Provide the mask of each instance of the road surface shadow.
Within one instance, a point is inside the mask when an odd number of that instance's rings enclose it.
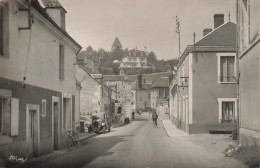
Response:
[[[136,118],[132,119],[132,121],[147,121],[148,119],[139,118]]]
[[[128,136],[121,136],[101,137],[97,136],[96,138],[90,139],[81,143],[80,149],[76,149],[66,153],[59,156],[56,156],[48,160],[40,161],[35,162],[21,165],[22,168],[75,168],[82,167],[88,164],[97,158],[101,156],[104,156],[113,155],[114,152],[109,152],[110,149],[118,143],[121,142],[128,141],[124,138],[129,137],[134,135],[130,135]]]

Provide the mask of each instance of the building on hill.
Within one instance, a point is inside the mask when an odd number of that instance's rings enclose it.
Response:
[[[116,37],[112,45],[112,49],[110,50],[114,51],[120,49],[122,49],[122,45],[118,38],[119,37]]]
[[[204,37],[193,45],[187,46],[180,59],[177,69],[177,74],[170,86],[171,90],[170,92],[173,100],[174,101],[170,103],[173,122],[177,125],[178,128],[183,130],[190,134],[195,133],[205,133],[212,129],[225,130],[233,130],[237,123],[237,106],[236,63],[236,24],[231,22],[224,23],[224,14],[218,14],[214,16],[214,30],[206,33]]]
[[[127,55],[123,57],[120,63],[119,70],[120,68],[120,74],[123,75],[125,70],[126,69],[130,69],[141,68],[139,69],[149,68],[149,66],[147,64],[147,53],[145,51],[141,51],[136,49],[132,49],[125,54]]]

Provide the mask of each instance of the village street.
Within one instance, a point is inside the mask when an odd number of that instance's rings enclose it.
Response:
[[[62,154],[58,156],[37,164],[40,167],[83,167],[87,168],[112,167],[130,167],[151,168],[172,167],[176,168],[181,167],[200,168],[227,167],[232,168],[247,167],[232,158],[225,157],[223,153],[224,148],[229,144],[235,144],[228,135],[211,135],[207,134],[191,135],[176,137],[168,137],[164,128],[161,120],[158,120],[158,126],[154,127],[152,121],[146,112],[141,115],[137,115],[135,120],[131,124],[125,125],[115,128],[109,133],[97,135],[82,142],[80,148]],[[217,144],[211,144],[214,140]]]

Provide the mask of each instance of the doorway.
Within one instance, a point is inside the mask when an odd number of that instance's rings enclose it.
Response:
[[[28,147],[29,153],[29,155],[34,156],[38,156],[39,152],[40,140],[40,136],[39,119],[39,105],[37,105],[27,104],[27,113],[26,117],[27,123],[26,139]]]
[[[29,110],[29,140],[30,148],[29,146],[30,152],[33,156],[36,156],[37,152],[37,128],[36,130],[37,126],[36,123],[37,123],[36,119],[35,115],[36,117],[36,110]]]
[[[54,102],[53,105],[53,110],[54,118],[53,122],[54,130],[53,129],[54,136],[53,134],[54,141],[53,146],[54,144],[53,148],[54,150],[58,150],[58,124],[59,104],[58,102]]]

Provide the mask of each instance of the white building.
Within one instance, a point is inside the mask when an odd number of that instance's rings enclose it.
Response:
[[[51,152],[66,147],[65,138],[67,130],[74,129],[79,122],[79,117],[75,101],[75,96],[78,95],[79,87],[77,91],[76,83],[75,72],[76,53],[80,51],[81,47],[65,30],[65,15],[66,11],[57,0],[53,4],[48,1],[42,1],[40,6],[39,1],[13,0],[11,1],[1,1],[0,9],[1,17],[0,21],[2,26],[0,30],[1,39],[0,44],[1,48],[0,59],[0,140],[0,152],[6,155],[0,157],[9,157],[8,154],[18,155],[26,153],[30,156],[36,156]],[[32,17],[27,18],[30,11]],[[28,9],[27,11],[18,9]]]

